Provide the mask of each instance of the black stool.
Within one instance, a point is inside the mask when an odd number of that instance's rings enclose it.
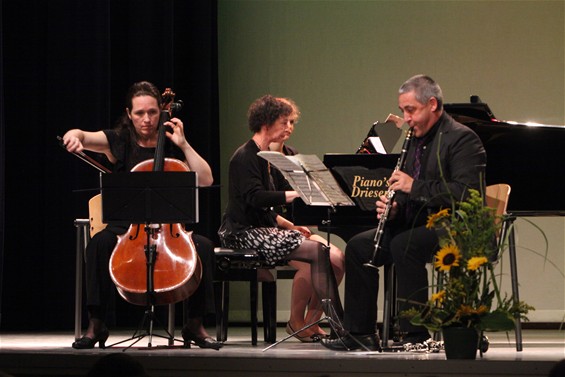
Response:
[[[257,345],[257,329],[258,323],[257,319],[258,297],[258,269],[272,269],[254,249],[239,249],[215,248],[216,262],[215,284],[216,296],[216,318],[217,340],[223,342],[227,340],[227,336],[229,305],[229,281],[250,281],[250,305],[251,317],[252,345]],[[262,281],[262,295],[264,338],[265,342],[274,343],[276,339],[276,275],[272,281]]]

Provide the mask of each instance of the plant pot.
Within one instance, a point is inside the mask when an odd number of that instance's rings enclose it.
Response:
[[[479,337],[479,333],[475,328],[459,327],[447,327],[442,329],[446,359],[476,359]]]

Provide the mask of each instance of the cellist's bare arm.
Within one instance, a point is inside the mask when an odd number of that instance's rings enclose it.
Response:
[[[63,143],[68,151],[72,153],[77,153],[86,150],[105,154],[108,158],[110,162],[115,163],[116,161],[115,157],[111,154],[109,143],[107,138],[103,131],[90,132],[77,129],[72,129],[65,133],[63,137]]]
[[[198,182],[200,186],[210,186],[213,182],[213,177],[211,169],[209,165],[205,159],[201,157],[187,141],[184,132],[183,124],[181,120],[177,118],[172,118],[170,121],[165,123],[174,129],[172,133],[167,132],[166,134],[169,139],[182,150],[185,156],[185,160],[191,171],[195,171],[198,175]]]
[[[213,177],[211,169],[209,165],[204,158],[203,158],[194,150],[190,144],[186,143],[186,144],[182,150],[185,155],[186,161],[190,168],[190,170],[195,171],[198,175],[199,185],[204,186],[210,186],[213,182]]]

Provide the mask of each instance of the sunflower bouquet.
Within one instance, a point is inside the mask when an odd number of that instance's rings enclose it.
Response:
[[[494,209],[485,206],[478,190],[470,190],[469,199],[454,204],[452,208],[443,209],[428,217],[427,228],[438,231],[440,248],[434,258],[434,268],[440,272],[435,292],[422,308],[413,308],[403,312],[402,316],[410,319],[413,324],[424,326],[433,332],[445,327],[472,327],[480,331],[508,331],[514,328],[514,319],[518,316],[527,319],[525,315],[533,308],[522,302],[515,303],[513,298],[501,294],[494,267],[494,263],[500,251],[496,238],[500,231],[501,219],[495,215]]]

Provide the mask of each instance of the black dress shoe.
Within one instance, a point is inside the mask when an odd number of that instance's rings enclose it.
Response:
[[[192,332],[187,328],[182,328],[182,337],[185,343],[185,347],[189,347],[191,340],[195,344],[201,348],[208,348],[218,350],[223,347],[223,343],[219,342],[214,339],[210,337],[201,338]]]
[[[109,336],[109,331],[106,329],[99,334],[92,338],[84,336],[78,340],[72,343],[72,347],[75,349],[92,349],[98,342],[100,348],[105,349],[105,343]]]
[[[379,336],[377,334],[361,335],[357,335],[355,336],[350,334],[336,339],[322,339],[321,344],[325,347],[331,350],[338,351],[351,351],[355,350],[370,351],[381,351],[380,340]]]

